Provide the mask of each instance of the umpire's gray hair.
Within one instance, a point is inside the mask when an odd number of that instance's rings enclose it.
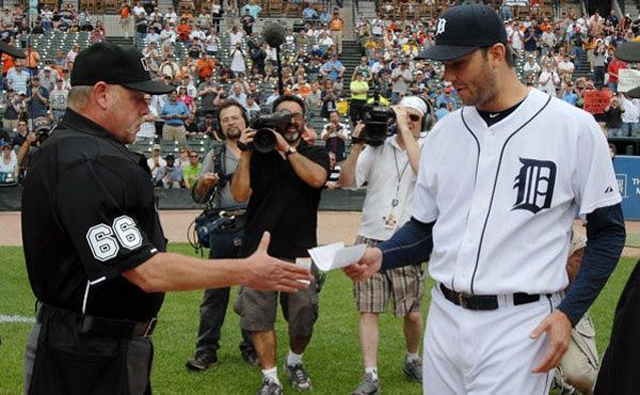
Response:
[[[68,107],[75,111],[79,111],[87,104],[89,96],[93,90],[93,86],[89,85],[81,85],[77,86],[72,86],[68,94]]]

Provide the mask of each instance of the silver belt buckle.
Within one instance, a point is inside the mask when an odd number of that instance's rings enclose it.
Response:
[[[458,298],[458,302],[461,307],[466,308],[466,300],[465,295],[461,292],[457,294]]]

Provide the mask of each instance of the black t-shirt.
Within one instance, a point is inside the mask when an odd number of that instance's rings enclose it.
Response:
[[[146,293],[120,274],[141,264],[157,253],[165,251],[166,243],[157,214],[150,174],[144,158],[133,153],[100,126],[68,109],[61,122],[34,158],[24,184],[22,203],[22,226],[24,251],[31,286],[37,299],[47,304],[82,313],[84,305],[86,314],[118,319],[145,320],[156,316],[164,297],[164,293]]]
[[[308,256],[307,249],[317,246],[317,214],[322,188],[317,189],[310,186],[297,176],[289,161],[284,159],[275,151],[265,154],[253,152],[250,164],[250,183],[252,194],[248,204],[245,228],[246,241],[243,250],[246,257],[255,251],[264,231],[268,231],[272,234],[268,254],[283,258],[292,258]],[[298,153],[318,164],[329,174],[329,157],[325,148],[311,146],[302,141],[297,148]]]

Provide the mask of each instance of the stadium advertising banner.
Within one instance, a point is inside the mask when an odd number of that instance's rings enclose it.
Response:
[[[614,167],[618,184],[622,198],[622,207],[624,216],[626,220],[640,220],[640,157],[636,156],[616,156],[614,163]]]

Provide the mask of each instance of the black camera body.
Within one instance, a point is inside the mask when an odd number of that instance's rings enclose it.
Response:
[[[256,130],[253,142],[253,149],[261,153],[267,153],[273,151],[277,144],[276,137],[273,135],[272,130],[282,135],[285,134],[291,122],[292,116],[291,112],[287,110],[283,110],[267,115],[262,115],[252,120],[251,125],[252,129]]]
[[[376,146],[382,145],[387,138],[396,132],[396,128],[391,126],[395,123],[396,118],[396,114],[391,108],[382,106],[370,105],[365,106],[366,111],[363,120],[365,125],[361,138],[367,145]]]

